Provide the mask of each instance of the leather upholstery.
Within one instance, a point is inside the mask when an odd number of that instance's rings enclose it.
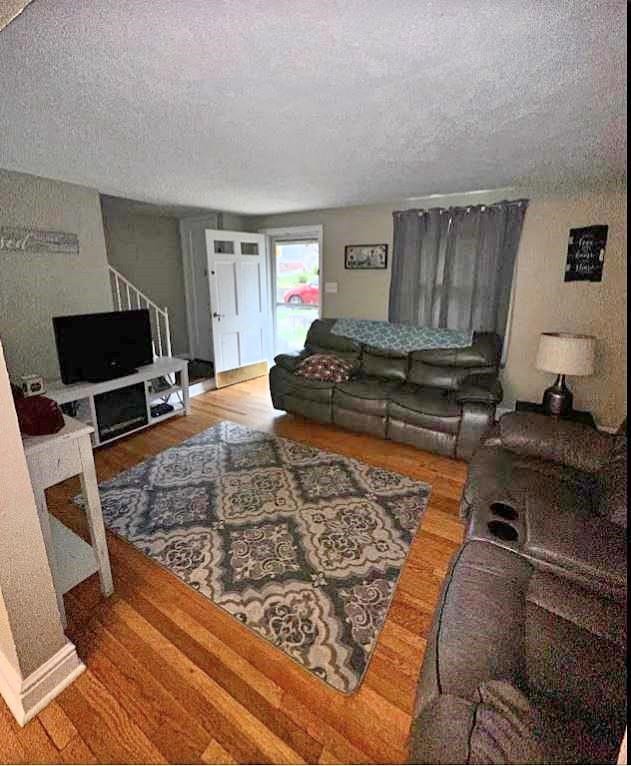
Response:
[[[410,749],[409,763],[614,763],[626,723],[626,613],[623,605],[581,588],[567,580],[542,571],[521,555],[481,541],[468,541],[456,555],[446,579],[433,622],[418,687]]]
[[[328,353],[332,352],[341,357],[359,363],[361,352],[361,345],[347,338],[331,333],[331,329],[336,320],[334,319],[318,319],[312,323],[306,337],[305,346],[305,350],[306,354],[322,353]]]
[[[299,364],[305,356],[303,352],[293,354],[285,353],[277,355],[274,360],[275,364],[290,372],[294,372]]]
[[[503,416],[500,421],[500,435],[503,446],[513,452],[526,457],[532,457],[573,467],[580,471],[594,473],[602,469],[614,447],[614,441],[610,436],[582,423],[574,422],[535,413],[512,412]]]
[[[370,347],[364,347],[362,355],[362,371],[365,375],[403,382],[406,380],[408,369],[408,355],[392,353]]]
[[[511,413],[500,420],[499,439],[479,447],[471,463],[461,505],[461,513],[468,521],[467,538],[484,540],[517,552],[537,563],[539,567],[563,576],[587,588],[617,600],[626,599],[627,561],[626,507],[627,503],[626,472],[621,471],[621,466],[626,466],[626,438],[602,433],[586,426],[527,413]],[[504,502],[514,509],[515,519],[500,519],[490,505],[495,502]],[[511,526],[514,539],[500,539],[488,526],[498,522]],[[536,433],[541,433],[541,444],[537,443]]]
[[[345,383],[337,384],[335,388],[334,399],[334,406],[365,413],[385,417],[387,413],[387,409],[390,398],[398,387],[396,383],[383,381],[373,377],[368,377],[351,380]]]
[[[461,410],[453,393],[429,387],[413,386],[409,384],[392,393],[390,402],[389,413],[392,418],[405,422],[443,433],[457,434],[459,429],[461,414]]]
[[[494,405],[501,401],[503,394],[501,385],[496,374],[492,373],[470,374],[463,380],[456,394],[457,401],[462,402],[474,402]]]
[[[454,457],[456,453],[456,435],[438,431],[398,419],[390,414],[387,421],[386,435],[388,439],[410,445],[414,447],[448,457]]]
[[[334,422],[343,427],[366,432],[409,444],[444,455],[468,460],[482,437],[493,424],[496,406],[501,401],[502,391],[497,378],[501,345],[499,337],[491,333],[475,333],[472,347],[461,349],[444,349],[401,354],[361,345],[331,332],[335,319],[322,319],[313,322],[308,332],[304,349],[298,354],[280,354],[270,372],[270,386],[274,407],[326,422]],[[313,385],[314,381],[309,381],[293,374],[299,361],[313,353],[333,353],[356,363],[356,371],[351,380],[346,383]]]

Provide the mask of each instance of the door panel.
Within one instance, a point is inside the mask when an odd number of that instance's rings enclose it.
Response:
[[[264,355],[263,333],[259,327],[250,331],[246,331],[240,334],[241,348],[241,365],[253,364],[261,360]]]
[[[261,268],[259,263],[239,263],[239,286],[240,292],[239,301],[241,305],[246,306],[254,312],[260,314],[263,310],[263,300],[261,280]]]
[[[222,362],[222,369],[234,369],[240,367],[239,340],[239,334],[236,332],[225,332],[220,335],[221,343],[221,351],[220,355]]]
[[[221,289],[217,293],[216,301],[212,301],[212,292],[211,295],[211,307],[216,306],[215,310],[225,318],[235,318],[238,314],[237,284],[236,263],[230,262],[215,261],[215,265],[214,269],[217,282],[221,285]]]
[[[268,293],[267,262],[265,248],[265,236],[248,233],[206,230],[210,295],[216,372],[222,372],[268,361],[271,331],[271,320]]]

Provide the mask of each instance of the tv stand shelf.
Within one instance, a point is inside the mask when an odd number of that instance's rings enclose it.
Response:
[[[171,357],[158,357],[152,364],[140,367],[136,372],[110,380],[93,383],[83,382],[66,385],[59,380],[48,381],[46,395],[61,405],[75,403],[77,407],[75,417],[92,426],[94,430],[92,437],[94,447],[106,444],[124,436],[177,415],[188,415],[190,411],[188,368],[187,360]],[[136,401],[138,426],[131,423],[129,429],[111,436],[102,435],[101,430],[107,430],[103,422],[103,414],[100,423],[99,416],[98,396],[102,400],[107,398],[102,395],[128,388],[131,395],[135,394],[138,401],[140,388],[140,383],[144,389],[143,407]],[[153,417],[151,414],[151,404],[161,398],[177,396],[179,401],[173,404],[173,411]],[[160,378],[164,379],[169,383],[163,390],[153,390],[149,383]],[[115,431],[115,423],[107,427]],[[121,392],[123,402],[125,399],[125,392]],[[121,420],[121,427],[126,427]]]

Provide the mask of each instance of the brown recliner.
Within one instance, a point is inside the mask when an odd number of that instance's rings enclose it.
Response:
[[[584,425],[531,413],[510,413],[502,417],[493,435],[479,448],[470,464],[468,477],[461,501],[461,513],[467,524],[466,538],[484,540],[516,552],[535,562],[537,566],[572,580],[585,587],[617,600],[627,598],[627,504],[626,481],[627,459],[626,422],[614,436]]]
[[[468,523],[466,542],[455,557],[436,612],[419,683],[410,748],[410,763],[615,763],[626,723],[626,588],[627,450],[625,428],[613,437],[582,425],[538,415],[518,413],[506,415],[472,459],[460,509]]]
[[[389,352],[354,342],[331,332],[335,319],[314,320],[308,332],[304,349],[298,354],[279,354],[270,372],[270,388],[273,404],[277,408],[323,422],[401,442],[444,455],[468,460],[482,437],[493,425],[496,407],[503,397],[498,378],[502,339],[492,333],[475,333],[472,346],[466,348],[419,351],[408,354]],[[337,384],[308,380],[295,374],[296,365],[304,358],[313,353],[333,353],[355,363],[355,373],[349,382]]]

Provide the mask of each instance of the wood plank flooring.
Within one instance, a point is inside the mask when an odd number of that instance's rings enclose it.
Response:
[[[336,692],[123,541],[107,534],[116,592],[109,600],[101,596],[95,575],[67,594],[68,632],[89,670],[23,729],[17,725],[0,698],[0,763],[399,763],[405,760],[416,683],[437,597],[450,558],[462,540],[463,530],[456,511],[466,474],[466,464],[401,445],[288,416],[272,409],[265,377],[195,397],[190,417],[173,419],[95,452],[98,479],[104,480],[225,418],[403,473],[432,485],[430,504],[412,548],[370,667],[358,691],[349,696]],[[50,510],[84,537],[88,531],[82,514],[69,500],[80,488],[74,479],[47,491]]]

